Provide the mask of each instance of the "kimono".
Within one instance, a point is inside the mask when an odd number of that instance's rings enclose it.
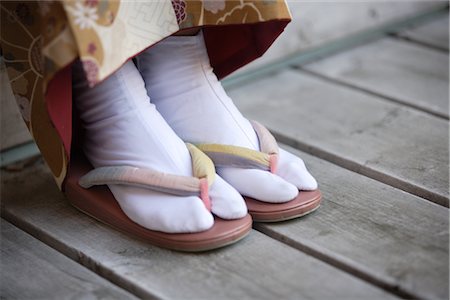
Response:
[[[59,1],[1,1],[1,33],[0,46],[11,86],[24,121],[51,171],[59,187],[63,188],[71,157],[77,143],[77,127],[74,121],[72,107],[71,64],[78,58],[81,62],[90,86],[94,86],[106,78],[131,58],[165,38],[184,29],[197,28],[202,29],[209,58],[215,73],[220,79],[262,55],[282,32],[291,19],[285,0],[162,0],[133,1],[105,0],[63,0]]]

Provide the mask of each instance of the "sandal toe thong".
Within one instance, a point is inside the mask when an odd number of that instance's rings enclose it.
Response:
[[[197,144],[196,146],[208,156],[209,156],[214,163],[216,167],[230,167],[265,170],[276,174],[279,154],[278,144],[275,139],[268,129],[256,121],[250,121],[256,133],[259,140],[260,151],[237,146],[217,144]],[[282,203],[272,203],[264,202],[248,197],[244,196],[249,212],[255,222],[275,222],[287,220],[303,216],[312,212],[319,208],[322,198],[321,193],[318,189],[313,191],[299,191],[298,196],[290,201]]]
[[[128,166],[113,166],[94,169],[83,155],[77,155],[72,158],[71,165],[65,184],[65,193],[70,203],[83,212],[123,232],[140,238],[156,246],[175,250],[192,252],[209,250],[225,246],[234,243],[246,236],[251,230],[252,218],[248,215],[238,220],[224,220],[215,216],[213,227],[203,232],[191,233],[166,233],[147,229],[134,222],[126,216],[106,185],[111,184],[120,184],[136,186],[183,196],[195,195],[200,197],[208,210],[212,209],[208,193],[209,187],[214,181],[215,173],[214,165],[206,155],[193,145],[187,144],[192,160],[194,177],[181,176],[164,173],[149,169],[145,169]]]

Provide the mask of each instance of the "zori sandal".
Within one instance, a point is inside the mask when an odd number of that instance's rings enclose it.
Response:
[[[71,165],[65,187],[65,192],[71,204],[83,212],[121,231],[143,239],[157,246],[174,250],[194,252],[210,250],[232,244],[245,237],[251,230],[252,220],[250,214],[238,220],[224,220],[215,216],[213,227],[206,231],[195,233],[185,233],[175,234],[149,230],[135,223],[124,214],[114,197],[106,185],[115,184],[131,185],[183,196],[190,195],[195,195],[201,198],[206,207],[210,210],[211,206],[208,191],[215,179],[215,168],[211,160],[195,146],[187,144],[192,160],[194,177],[181,176],[164,173],[149,169],[144,169],[128,166],[112,166],[93,169],[84,156],[78,153],[72,159]]]
[[[279,153],[277,142],[270,132],[262,125],[255,121],[250,121],[258,137],[261,151],[257,151],[242,147],[229,145],[215,144],[200,144],[196,145],[199,149],[209,156],[214,163],[216,167],[229,167],[261,169],[275,173],[276,171]],[[282,203],[272,203],[264,202],[248,197],[244,196],[249,212],[255,222],[277,222],[291,219],[303,216],[312,212],[319,208],[321,201],[321,193],[318,189],[313,191],[300,191],[297,197],[290,201]]]

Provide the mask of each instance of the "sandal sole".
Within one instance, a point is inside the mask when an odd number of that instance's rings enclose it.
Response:
[[[313,191],[300,191],[298,195],[295,199],[284,203],[270,203],[259,201],[249,197],[244,197],[248,208],[249,213],[252,217],[254,222],[279,222],[293,219],[301,217],[311,213],[318,209],[320,207],[322,196],[320,190],[315,190]]]
[[[173,250],[189,252],[201,252],[223,247],[234,243],[244,238],[250,231],[252,227],[252,219],[249,214],[243,218],[235,220],[226,220],[216,217],[215,218],[213,227],[206,231],[194,233],[166,233],[147,229],[134,222],[125,215],[107,186],[99,186],[85,189],[78,185],[78,179],[92,169],[89,163],[83,158],[79,157],[72,159],[70,168],[65,185],[65,193],[70,203],[79,210],[101,222],[129,235],[139,238],[156,246]]]

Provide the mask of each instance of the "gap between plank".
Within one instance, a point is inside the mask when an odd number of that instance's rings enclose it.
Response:
[[[394,27],[398,29],[409,26],[414,23],[423,22],[435,16],[443,13],[444,8],[440,8],[373,30],[354,36],[350,38],[332,42],[319,48],[303,52],[261,68],[235,76],[231,76],[222,82],[225,87],[245,84],[287,67],[291,67],[295,64],[302,64],[313,61],[382,37],[387,34],[412,42],[421,44],[434,49],[444,51],[444,49],[401,37],[392,32]],[[1,213],[3,218],[64,255],[92,271],[110,282],[139,297],[149,299],[162,299],[159,295],[148,292],[110,271],[105,269],[83,253],[57,240],[38,228],[9,214],[3,209]],[[281,142],[355,172],[421,197],[448,208],[448,199],[442,196],[428,191],[422,188],[337,156],[321,149],[304,144],[272,131],[277,139]],[[338,260],[309,246],[280,235],[255,222],[254,229],[284,244],[294,248],[328,264],[404,299],[416,299],[416,296],[404,290],[395,283],[385,281],[367,273],[357,267]],[[441,118],[448,119],[448,117],[437,114],[393,98],[388,97],[347,84],[336,81],[341,84],[378,96],[397,103],[427,112]],[[14,162],[37,154],[33,146],[26,144],[27,150],[31,151],[20,155],[19,159],[13,158]],[[2,152],[1,166],[11,163],[10,159],[4,159],[5,152]],[[22,150],[14,148],[9,150],[14,156]],[[313,75],[322,76],[309,71]],[[324,79],[330,79],[323,76]]]
[[[298,52],[286,56],[260,67],[249,70],[236,75],[232,75],[222,80],[222,85],[226,88],[232,88],[241,86],[254,81],[260,78],[268,76],[272,73],[281,71],[283,69],[296,65],[303,65],[338,53],[384,37],[389,34],[397,32],[413,25],[419,25],[438,17],[447,14],[449,5],[444,4],[424,12],[408,17],[390,22],[375,28],[365,30],[324,44],[311,49],[302,50]]]
[[[340,258],[340,260],[334,258],[323,251],[317,250],[312,247],[289,238],[290,237],[283,236],[273,231],[260,223],[254,223],[252,228],[284,244],[300,251],[317,259],[354,276],[366,282],[382,289],[403,299],[419,299],[419,297],[401,288],[397,283],[384,280],[380,277],[375,276],[370,274],[349,261],[345,263],[345,259]]]
[[[0,152],[0,168],[26,159],[31,157],[40,155],[40,151],[34,141],[32,141],[16,146],[12,147]]]
[[[386,36],[406,27],[423,23],[431,19],[448,13],[448,4],[446,4],[417,15],[389,23],[373,29],[366,30],[362,32],[330,42],[312,49],[304,50],[299,53],[295,53],[261,67],[250,70],[238,75],[232,75],[221,81],[223,86],[227,88],[237,87],[277,72],[285,68],[289,68],[298,65],[303,65],[337,53],[343,51],[347,50]],[[0,152],[0,167],[25,159],[40,153],[33,141]]]
[[[350,89],[360,91],[370,95],[376,96],[376,97],[389,102],[392,102],[415,109],[434,116],[444,120],[449,120],[449,116],[443,113],[437,112],[403,100],[382,94],[371,90],[367,88],[362,87],[330,77],[326,75],[318,73],[318,72],[306,69],[302,66],[292,66],[291,69],[295,70],[299,70],[305,73],[314,77],[319,78],[325,81],[341,85],[349,88]]]
[[[392,33],[388,33],[387,35],[391,37],[395,38],[399,40],[404,41],[409,43],[414,44],[431,49],[445,54],[449,54],[449,50],[448,50],[445,48],[438,46],[429,44],[429,43],[424,42],[405,36],[400,36],[399,33],[394,33],[396,32]]]
[[[23,231],[77,263],[91,271],[120,288],[142,299],[160,300],[165,299],[158,294],[147,291],[136,285],[131,281],[112,272],[79,250],[70,246],[46,233],[45,231],[9,213],[4,208],[1,212],[1,217]],[[367,272],[349,262],[340,261],[325,253],[318,251],[313,248],[280,235],[264,227],[257,223],[253,223],[253,229],[276,241],[312,257],[352,276],[368,283],[369,284],[382,289],[403,299],[419,299],[416,295],[410,293],[402,289],[394,282],[390,282],[371,275]]]
[[[64,255],[75,262],[90,270],[101,277],[115,285],[142,299],[160,300],[165,299],[158,295],[147,291],[136,285],[131,281],[118,275],[99,264],[94,260],[80,251],[62,242],[51,236],[39,228],[26,221],[24,221],[7,212],[6,209],[1,209],[1,217],[15,226],[25,232]]]
[[[384,173],[373,169],[369,167],[344,158],[323,149],[296,140],[276,131],[269,127],[269,129],[276,139],[281,144],[285,144],[294,148],[312,155],[344,168],[354,172],[376,180],[383,183],[420,197],[435,204],[449,208],[449,199],[444,196],[438,194],[421,187]]]

